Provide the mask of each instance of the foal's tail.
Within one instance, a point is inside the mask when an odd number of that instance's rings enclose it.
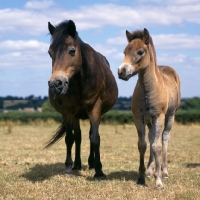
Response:
[[[64,123],[62,121],[62,123],[59,127],[55,132],[55,134],[51,137],[53,138],[49,139],[50,140],[46,142],[46,146],[44,147],[45,149],[50,147],[55,143],[59,141],[65,134],[66,131]]]

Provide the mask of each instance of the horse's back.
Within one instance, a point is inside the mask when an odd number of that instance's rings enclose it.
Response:
[[[180,92],[180,81],[179,77],[177,73],[172,67],[168,66],[160,66],[158,67],[160,71],[163,76],[163,79],[165,83],[166,87],[168,91],[169,99],[169,107],[168,111],[171,110],[177,110],[178,106],[179,108],[181,95]]]
[[[175,80],[176,83],[180,85],[180,82],[179,77],[177,73],[172,67],[168,66],[158,66],[158,67],[161,72],[162,73],[169,77],[171,79]]]

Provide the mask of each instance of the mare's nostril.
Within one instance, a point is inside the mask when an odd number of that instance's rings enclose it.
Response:
[[[56,80],[56,87],[62,86],[62,81],[60,80]]]

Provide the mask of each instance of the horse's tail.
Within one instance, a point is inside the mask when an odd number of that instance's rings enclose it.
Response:
[[[54,134],[51,138],[51,140],[50,138],[48,142],[47,140],[45,147],[44,147],[45,149],[50,147],[55,143],[57,142],[65,135],[66,131],[64,123],[63,122],[55,132]]]

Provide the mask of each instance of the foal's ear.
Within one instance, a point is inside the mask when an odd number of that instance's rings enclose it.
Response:
[[[55,27],[49,22],[48,23],[48,28],[51,35],[53,35],[54,31],[55,31]]]
[[[68,34],[74,38],[76,33],[76,28],[75,23],[71,20],[69,20],[68,23]]]
[[[145,27],[143,32],[144,34],[143,40],[145,44],[149,44],[150,38],[150,36],[148,31]]]
[[[126,32],[126,36],[129,43],[132,39],[132,35],[127,29]]]

